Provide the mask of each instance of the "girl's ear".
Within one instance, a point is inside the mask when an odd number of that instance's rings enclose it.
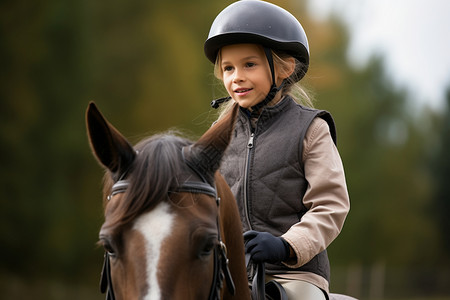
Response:
[[[296,63],[295,58],[290,56],[291,57],[285,58],[283,58],[283,63],[281,66],[277,66],[278,80],[280,83],[285,79],[290,77],[294,72],[296,68]]]
[[[221,60],[222,62],[221,53],[221,49],[219,49],[214,66],[214,73],[215,77],[221,80],[223,79],[223,74],[221,66]]]

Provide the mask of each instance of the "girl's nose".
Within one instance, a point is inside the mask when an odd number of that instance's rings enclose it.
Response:
[[[234,74],[233,82],[240,82],[244,81],[245,77],[244,78],[243,74],[242,70],[241,70],[237,68],[236,67]]]

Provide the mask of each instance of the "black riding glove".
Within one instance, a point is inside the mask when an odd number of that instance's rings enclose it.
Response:
[[[290,247],[288,243],[281,237],[277,237],[267,232],[260,232],[251,230],[244,233],[245,251],[246,253],[250,254],[252,261],[256,263],[263,262],[273,263],[277,263],[288,260],[290,256]]]

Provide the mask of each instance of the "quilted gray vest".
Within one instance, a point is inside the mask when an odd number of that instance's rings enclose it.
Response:
[[[336,134],[334,122],[331,116],[328,112],[304,107],[298,104],[291,97],[286,97],[274,106],[264,108],[253,130],[245,110],[240,111],[236,122],[235,131],[221,166],[221,171],[236,198],[240,214],[244,232],[251,229],[259,231],[269,232],[276,236],[282,235],[294,224],[300,221],[306,210],[302,202],[307,186],[302,163],[303,141],[308,128],[315,117],[320,117],[327,121],[333,139],[336,144]],[[298,269],[291,269],[281,264],[266,264],[266,273],[283,273],[289,271],[308,271],[320,275],[329,281],[329,263],[327,254],[325,250],[316,256],[309,262]]]

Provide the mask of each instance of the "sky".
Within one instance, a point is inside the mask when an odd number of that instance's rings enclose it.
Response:
[[[350,63],[357,67],[364,66],[371,56],[380,54],[384,57],[385,69],[389,77],[400,87],[408,89],[411,104],[419,108],[426,105],[435,110],[445,109],[445,92],[450,83],[450,1],[446,0],[308,0],[308,8],[313,15],[319,19],[325,19],[332,13],[340,17],[348,27],[350,31],[350,43],[347,55]]]

